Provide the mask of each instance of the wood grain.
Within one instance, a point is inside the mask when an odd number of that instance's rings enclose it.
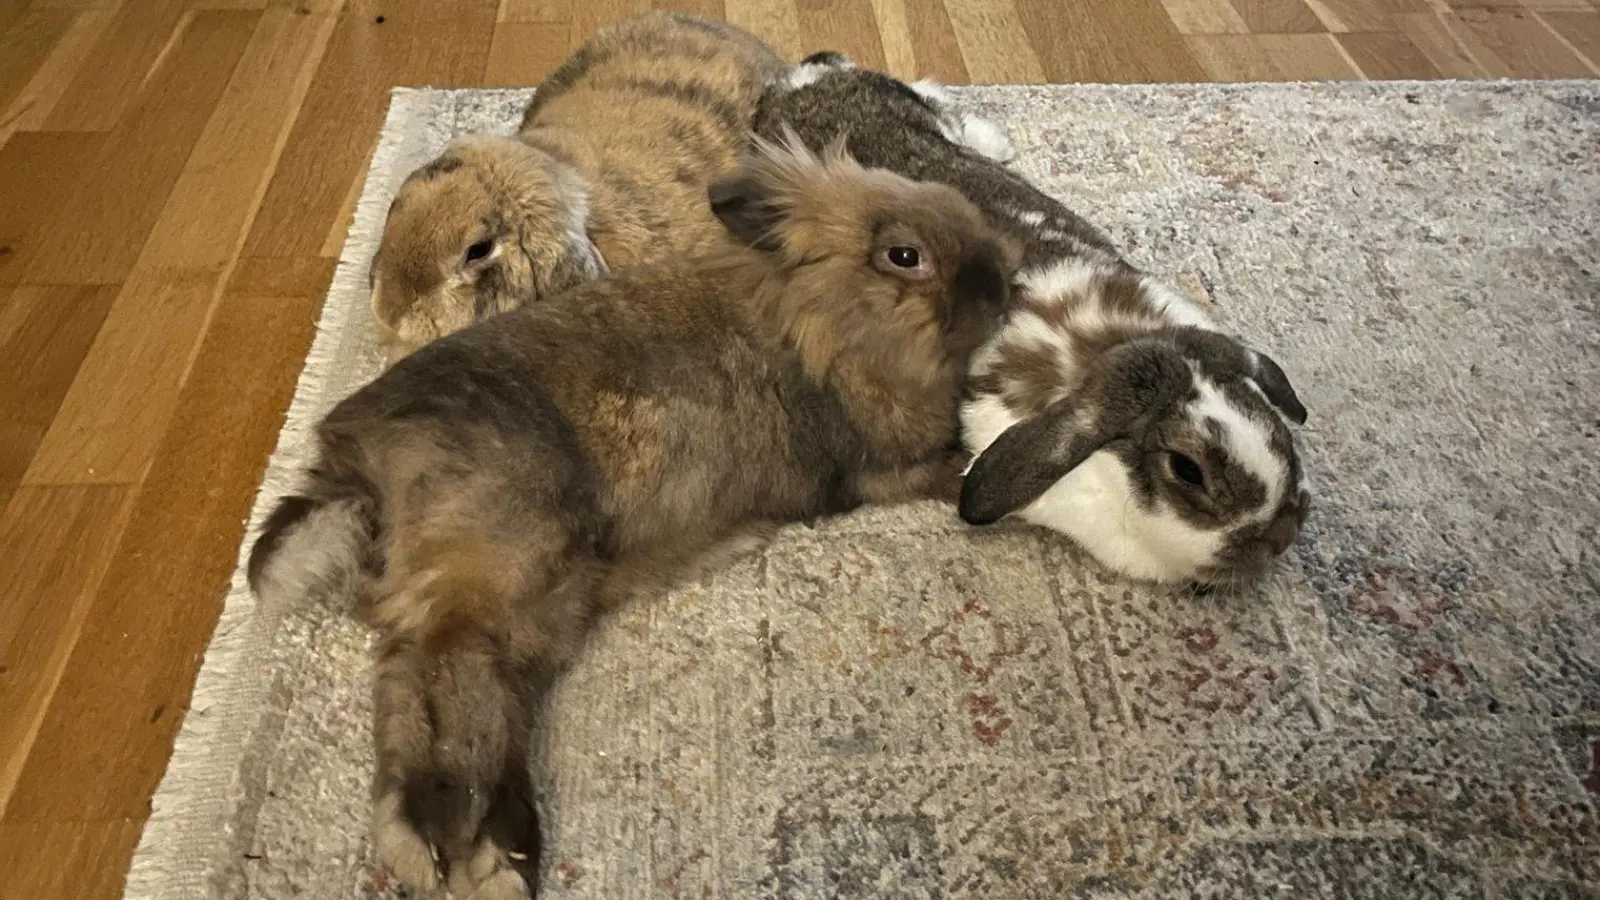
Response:
[[[1203,68],[1208,80],[1227,83],[1238,83],[1282,80],[1279,71],[1257,35],[1243,34],[1190,35],[1186,40],[1190,50]]]
[[[6,31],[0,33],[0,109],[7,108],[30,81],[48,58],[52,49],[65,34],[75,19],[75,14],[67,10],[31,9]]]
[[[715,19],[726,19],[726,13],[724,0],[653,0],[652,5],[653,9],[673,11]]]
[[[1416,79],[1433,79],[1441,77],[1440,71],[1418,47],[1403,33],[1374,32],[1341,34],[1337,39],[1365,77],[1374,80]]]
[[[496,13],[496,21],[500,23],[571,23],[571,0],[501,0]]]
[[[9,820],[10,800],[15,797],[22,772],[32,757],[36,735],[97,594],[96,590],[109,564],[110,553],[126,521],[132,492],[123,486],[92,486],[21,488],[0,514],[0,545],[9,548],[0,571],[0,596],[7,600],[0,608],[0,811]]]
[[[945,83],[961,84],[968,82],[970,78],[953,22],[941,0],[902,0],[916,66],[908,76],[915,78],[930,77]]]
[[[1359,80],[1363,75],[1330,34],[1288,34],[1284,35],[1262,35],[1258,37],[1261,46],[1280,78],[1291,80]]]
[[[126,278],[221,96],[261,14],[249,11],[211,11],[196,13],[153,74],[148,94],[110,134],[94,163],[64,197],[56,198],[59,206],[37,241],[20,247],[18,262],[5,273],[20,272],[26,280],[42,283],[114,283]]]
[[[1183,40],[1157,0],[1125,0],[1113,11],[1093,6],[1073,8],[1052,0],[1016,0],[1020,20],[1050,82],[1145,82],[1202,80],[1205,74],[1190,54]]]
[[[568,22],[515,22],[498,25],[495,29],[483,77],[483,85],[489,87],[523,87],[537,83],[566,57],[571,27]]]
[[[133,104],[147,96],[152,74],[161,60],[184,35],[192,21],[192,14],[181,0],[134,0],[117,10],[89,57],[94,63],[82,67],[65,90],[45,125],[51,130],[110,130]]]
[[[1304,0],[1231,0],[1234,6],[1252,33],[1266,34],[1271,33],[1310,33],[1324,30],[1322,23]]]
[[[116,286],[29,286],[11,288],[0,311],[0,383],[7,387],[0,395],[0,509],[4,508],[33,459],[108,312],[116,292]]]
[[[1507,70],[1521,73],[1522,77],[1543,78],[1577,78],[1592,77],[1594,73],[1575,52],[1531,12],[1525,10],[1463,9],[1456,14],[1466,30],[1491,53],[1506,64]]]
[[[133,484],[142,480],[178,400],[178,391],[195,348],[203,333],[222,271],[215,269],[138,272],[123,286],[22,480],[26,484]]]
[[[912,40],[906,0],[870,0],[871,11],[875,22],[875,28],[880,38],[884,59],[883,69],[902,78],[915,79],[918,65]]]
[[[305,358],[321,296],[255,296],[228,294],[215,317],[152,468],[132,506],[126,531],[105,569],[105,576],[48,715],[44,719],[6,816],[74,821],[141,816],[164,768],[173,735],[187,705],[197,665],[213,628],[253,496],[299,374],[299,365],[281,362]],[[104,665],[104,660],[141,659],[138,667]]]
[[[140,255],[140,265],[176,268],[221,268],[239,254],[239,247],[258,207],[289,130],[335,21],[334,16],[301,14],[287,7],[266,9],[243,52]]]
[[[1179,32],[1185,35],[1224,34],[1244,34],[1250,31],[1249,26],[1229,0],[1163,0],[1163,6]]]
[[[48,49],[48,55],[0,115],[0,143],[4,143],[17,130],[39,130],[56,107],[77,73],[89,58],[95,44],[111,24],[114,9],[90,9],[75,13],[66,31]]]
[[[1367,77],[1535,77],[1596,71],[1597,9],[1584,0],[474,0],[0,0],[0,358],[0,702],[0,897],[51,900],[115,899],[213,627],[248,508],[302,364],[393,85],[528,86],[602,25],[652,7],[723,16],[761,35],[791,59],[829,44],[909,78],[930,75],[949,82],[1232,80]]]
[[[1492,70],[1496,72],[1506,71],[1504,65],[1484,48],[1472,41],[1465,40],[1462,30],[1451,28],[1447,16],[1434,13],[1397,16],[1400,31],[1428,60],[1446,78],[1480,78],[1490,76]]]
[[[1540,13],[1539,17],[1551,28],[1577,53],[1586,61],[1592,71],[1600,75],[1600,11],[1553,11]]]
[[[60,212],[62,200],[94,176],[107,136],[56,132],[23,132],[12,136],[0,150],[0,171],[8,173],[4,189],[0,189],[0,285],[21,283],[21,263],[24,251],[43,240],[41,233]]]
[[[1013,0],[943,0],[957,33],[957,39],[972,83],[1039,83],[1046,81],[1045,70],[1028,37]]]
[[[724,0],[727,20],[760,36],[779,53],[789,59],[798,59],[806,53],[818,48],[807,46],[801,38],[798,13],[794,3],[789,0]],[[581,43],[582,38],[580,33],[574,35],[574,44]]]
[[[481,78],[493,35],[497,4],[480,0],[460,0],[446,8],[425,0],[397,0],[379,5],[375,0],[355,0],[340,19],[326,51],[327,61],[318,69],[243,250],[248,255],[293,258],[318,254],[377,138],[391,86],[426,84],[445,86],[475,83]]]
[[[336,264],[335,260],[317,256],[294,259],[250,257],[239,257],[233,269],[225,291],[227,295],[261,296],[322,297],[328,287]]]
[[[1404,14],[1416,14],[1431,11],[1426,0],[1305,0],[1319,18],[1331,32],[1380,33],[1394,33],[1397,27],[1396,16]]]
[[[834,49],[847,54],[861,65],[880,69],[885,66],[885,53],[869,0],[796,0],[800,37],[806,47]]]
[[[119,869],[125,869],[140,836],[143,817],[103,822],[55,822],[51,821],[7,822],[0,825],[0,898],[58,898],[74,900],[119,900],[123,894],[123,879]]]
[[[1594,8],[1593,0],[1434,0],[1444,7],[1457,10],[1477,10],[1490,9],[1513,10],[1588,10]]]

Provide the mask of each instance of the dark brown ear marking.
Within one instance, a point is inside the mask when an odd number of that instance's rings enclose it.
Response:
[[[1060,401],[1036,417],[1015,424],[1002,433],[978,456],[963,481],[957,512],[966,524],[978,526],[991,524],[1031,503],[1103,445],[1110,436],[1098,430],[1088,433],[1072,433],[1077,411],[1070,399]]]
[[[1268,400],[1296,425],[1302,425],[1307,421],[1308,411],[1297,396],[1286,375],[1278,364],[1264,353],[1252,351],[1258,366],[1254,379]]]
[[[762,184],[756,176],[746,173],[720,180],[711,184],[707,192],[712,212],[733,237],[756,249],[777,250],[780,244],[774,233],[774,228],[782,217],[780,210],[769,203]]]
[[[844,67],[854,65],[847,55],[837,51],[825,50],[812,53],[800,61],[800,65],[822,65],[838,67]]]
[[[433,160],[416,170],[412,177],[425,182],[459,170],[464,164],[460,158],[451,154],[445,154]]]

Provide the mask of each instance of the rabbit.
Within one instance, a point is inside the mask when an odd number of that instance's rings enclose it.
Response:
[[[428,341],[488,316],[546,297],[616,267],[698,251],[725,239],[704,201],[708,185],[731,172],[749,141],[749,122],[765,82],[785,70],[785,62],[761,40],[737,27],[680,13],[653,11],[601,29],[539,84],[514,137],[479,135],[460,140],[403,180],[388,211],[380,243],[371,263],[371,302],[388,365]]]
[[[862,167],[842,152],[760,142],[733,174],[707,188],[708,205],[731,239],[701,257],[640,264],[444,336],[407,356],[337,406],[318,426],[320,453],[299,493],[278,500],[249,554],[248,581],[262,602],[288,603],[315,591],[353,591],[359,614],[378,631],[375,720],[374,842],[378,858],[411,886],[482,899],[529,896],[537,883],[540,843],[525,760],[538,699],[571,659],[596,616],[633,595],[667,587],[786,525],[847,512],[863,504],[956,499],[967,458],[957,438],[960,392],[971,355],[998,328],[1019,254],[956,190]]]
[[[1309,510],[1310,494],[1290,426],[1304,425],[1308,413],[1279,363],[1224,331],[1203,308],[1125,259],[1102,232],[977,146],[999,126],[973,126],[940,85],[906,82],[855,65],[841,53],[813,53],[767,88],[752,124],[759,137],[791,133],[811,147],[843,139],[861,163],[956,187],[1024,249],[1005,325],[974,357],[961,414],[964,446],[975,458],[965,475],[957,514],[968,524],[982,527],[1008,517],[1065,534],[1107,568],[1135,580],[1209,587],[1259,577],[1292,545]]]

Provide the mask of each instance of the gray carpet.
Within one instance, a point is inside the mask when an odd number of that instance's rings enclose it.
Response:
[[[947,507],[871,511],[783,536],[760,558],[613,619],[554,700],[543,791],[549,844],[545,897],[562,898],[1600,898],[1600,87],[1596,82],[1196,87],[986,87],[959,93],[1012,130],[1023,170],[1105,227],[1143,264],[1176,280],[1283,362],[1312,413],[1304,442],[1319,506],[1279,571],[1255,588],[1203,599],[1110,580],[1054,538],[1017,527],[965,531]],[[128,898],[383,898],[400,892],[367,862],[368,674],[365,633],[323,600],[288,609],[259,609],[237,578],[130,879]],[[377,367],[365,301],[365,267],[393,186],[453,133],[510,128],[527,93],[399,91],[262,502],[305,457],[308,424]]]

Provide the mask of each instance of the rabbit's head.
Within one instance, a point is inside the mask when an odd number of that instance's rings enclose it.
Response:
[[[1193,326],[1175,326],[1146,332],[1092,355],[1076,385],[1055,395],[1038,413],[1009,426],[980,451],[965,477],[959,511],[968,524],[986,525],[1009,515],[1068,534],[1105,565],[1140,579],[1208,584],[1240,581],[1263,573],[1295,541],[1311,503],[1290,425],[1304,424],[1307,413],[1282,369],[1270,358],[1217,331]],[[999,345],[995,365],[1021,372],[1039,345]]]
[[[739,172],[711,188],[712,209],[736,240],[772,255],[778,264],[773,289],[761,292],[762,316],[779,328],[796,349],[810,377],[835,389],[893,447],[903,440],[926,444],[926,427],[953,428],[960,383],[974,351],[993,334],[1003,315],[1019,253],[1013,244],[986,224],[978,210],[957,191],[939,184],[913,181],[885,170],[862,168],[836,142],[819,155],[809,151],[790,133],[782,144],[760,141]]]
[[[406,177],[389,209],[380,246],[371,264],[372,306],[392,361],[432,340],[487,317],[528,303],[604,273],[604,263],[586,232],[589,208],[587,188],[577,172],[543,151],[511,138],[483,137],[463,141]]]

